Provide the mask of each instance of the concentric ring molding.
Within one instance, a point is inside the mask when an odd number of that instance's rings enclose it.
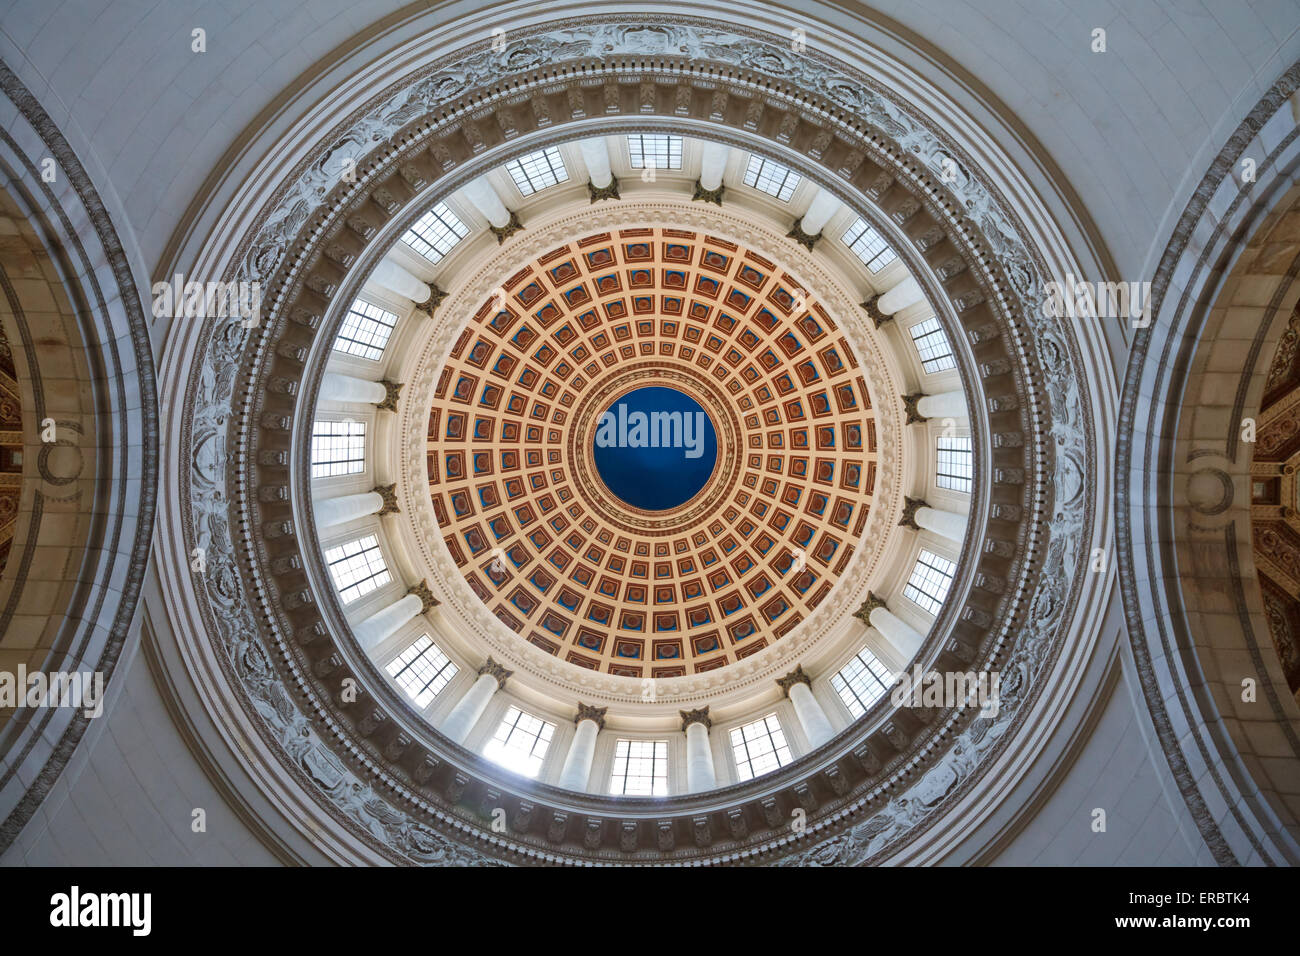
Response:
[[[896,370],[891,370],[861,310],[809,254],[765,229],[722,210],[703,210],[698,204],[624,201],[618,204],[566,216],[531,229],[461,284],[438,310],[434,331],[415,362],[402,371],[407,383],[400,412],[407,459],[401,463],[402,541],[425,559],[429,581],[449,602],[437,615],[469,628],[494,657],[526,674],[534,674],[569,696],[575,687],[602,703],[621,700],[641,703],[643,687],[641,680],[588,671],[527,644],[486,610],[448,554],[429,498],[422,447],[436,378],[463,327],[448,317],[472,315],[505,275],[512,275],[541,253],[586,234],[620,228],[692,228],[730,239],[767,257],[787,272],[806,280],[848,339],[869,381],[880,387],[881,399],[874,409],[879,427],[877,491],[862,538],[887,538],[902,508],[902,492],[894,451],[900,446],[901,412],[893,398],[898,392]],[[705,702],[775,678],[792,666],[793,657],[839,624],[863,602],[879,551],[859,550],[835,591],[799,628],[761,652],[715,672],[656,680],[656,696],[665,710]]]
[[[784,772],[762,780],[773,814],[751,786],[672,803],[656,825],[640,817],[636,801],[617,802],[558,794],[539,786],[518,799],[474,782],[475,759],[449,746],[427,774],[405,753],[388,763],[394,741],[366,742],[377,730],[360,714],[332,716],[319,657],[287,640],[279,591],[267,591],[259,533],[279,523],[284,547],[294,540],[273,502],[247,496],[234,516],[225,509],[227,478],[250,479],[256,470],[285,468],[249,455],[266,440],[287,445],[281,425],[291,424],[293,401],[284,393],[242,389],[231,438],[240,464],[229,477],[207,457],[190,457],[191,443],[224,433],[235,384],[232,363],[252,358],[286,329],[285,312],[299,320],[295,334],[306,335],[324,310],[294,313],[287,300],[308,272],[319,287],[338,272],[314,252],[345,217],[313,218],[324,197],[320,177],[305,176],[306,191],[288,189],[258,223],[271,223],[268,245],[248,235],[242,261],[259,266],[264,277],[292,246],[297,264],[272,297],[273,320],[249,342],[205,330],[204,370],[196,368],[189,399],[194,415],[180,460],[195,462],[190,487],[212,489],[192,498],[189,516],[213,536],[227,536],[231,518],[243,519],[239,545],[255,562],[241,571],[231,556],[205,581],[207,606],[198,608],[222,650],[225,685],[241,692],[245,714],[265,743],[281,749],[282,765],[347,827],[386,858],[434,861],[476,852],[435,832],[443,827],[528,857],[721,861],[791,848],[783,811],[798,802],[811,806],[804,842],[816,842],[830,827],[839,834],[814,852],[857,862],[898,852],[962,798],[1033,706],[1064,638],[1083,578],[1071,573],[1096,532],[1090,489],[1096,488],[1088,387],[1077,378],[1078,357],[1069,335],[1036,312],[1044,267],[1014,214],[999,206],[962,155],[845,67],[837,66],[841,80],[817,82],[809,73],[830,73],[830,65],[813,56],[791,65],[775,40],[754,33],[728,38],[718,26],[656,19],[656,25],[620,34],[605,26],[567,25],[564,43],[518,33],[506,57],[533,43],[552,78],[563,72],[561,49],[574,55],[608,39],[628,43],[629,55],[668,38],[693,41],[694,63],[662,67],[663,75],[682,86],[705,81],[700,34],[710,37],[709,55],[727,61],[733,73],[767,69],[764,110],[785,102],[773,84],[866,95],[865,104],[883,125],[862,140],[852,124],[842,125],[823,145],[871,155],[896,173],[899,189],[882,195],[882,205],[945,273],[950,256],[962,256],[969,269],[946,275],[946,301],[961,307],[956,327],[973,334],[987,398],[1001,400],[976,412],[1001,435],[1020,435],[1029,497],[993,503],[996,540],[1031,549],[1032,561],[1013,567],[1034,572],[1033,596],[1009,576],[1005,596],[983,591],[959,593],[965,621],[940,620],[941,632],[978,642],[990,628],[999,633],[980,652],[998,659],[1009,650],[1003,711],[996,721],[971,724],[959,714],[899,716],[876,732],[859,724]],[[932,170],[940,157],[957,157],[965,175],[953,190],[969,217],[950,220],[959,203],[940,197],[937,177],[908,157],[922,155]],[[515,830],[507,837],[490,835],[479,821],[483,798],[511,800]],[[1069,483],[1079,491],[1068,501],[1051,502],[1044,471],[1053,452],[1056,468],[1079,471]],[[805,99],[794,127],[810,150],[823,114]],[[283,690],[278,668],[284,668],[320,722],[316,730]],[[619,62],[605,49],[602,89],[624,72],[646,75],[645,64]],[[1015,324],[1028,321],[1050,361],[1038,368],[1023,328],[1006,322],[1008,309]],[[781,71],[766,62],[736,64],[733,59],[745,46],[764,47]],[[1055,448],[1045,448],[1041,425],[1026,436],[1021,427],[1051,412]],[[880,780],[917,783],[883,805]],[[925,744],[908,740],[928,716],[940,736]],[[1051,547],[1043,549],[1042,530],[1019,527],[1029,518],[1051,522]],[[379,119],[347,140],[355,145],[374,140]],[[374,190],[380,170],[364,162],[364,189]],[[369,201],[356,187],[349,202],[327,201],[335,210]],[[397,189],[396,158],[386,146],[390,161],[381,170]],[[1018,393],[1041,375],[1049,381],[1045,392]],[[493,66],[492,86],[511,73],[503,61]],[[249,587],[260,617],[252,616],[240,595]],[[589,808],[583,814],[554,807],[564,801]],[[885,130],[906,144],[906,151],[888,145]],[[287,241],[300,223],[309,223],[300,240]],[[932,216],[948,221],[948,229],[928,227]],[[711,803],[704,817],[713,827],[702,825],[698,804]],[[1009,437],[1001,446],[1003,459],[1011,459]],[[339,156],[326,147],[317,163]],[[379,800],[374,785],[388,791],[390,801]],[[630,849],[621,843],[628,831],[634,836]],[[921,276],[932,287],[935,279],[926,269]],[[367,778],[345,783],[355,771]],[[474,96],[480,110],[488,97]],[[315,673],[300,669],[310,659]],[[952,329],[952,312],[941,313]],[[277,620],[269,635],[261,627]]]

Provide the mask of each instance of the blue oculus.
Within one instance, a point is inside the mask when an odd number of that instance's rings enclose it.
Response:
[[[704,487],[713,471],[717,455],[717,441],[713,423],[695,399],[673,388],[649,385],[623,395],[602,414],[593,440],[593,453],[597,472],[608,489],[623,502],[641,510],[668,510],[686,503]]]

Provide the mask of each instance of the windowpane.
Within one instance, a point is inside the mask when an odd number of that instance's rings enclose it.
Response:
[[[884,696],[893,681],[893,676],[881,661],[867,649],[863,649],[831,678],[831,685],[855,719],[862,716],[877,701]]]
[[[966,493],[971,493],[973,477],[973,453],[971,439],[967,437],[941,437],[937,438],[937,468],[936,483],[938,487]]]
[[[801,180],[800,176],[787,167],[756,155],[751,155],[744,179],[745,184],[756,188],[783,201],[788,201]]]
[[[398,319],[397,315],[357,298],[345,317],[334,342],[334,349],[348,354],[375,361],[379,361]]]
[[[458,668],[427,635],[422,635],[401,654],[387,665],[387,672],[413,700],[417,707],[426,707],[457,673]]]
[[[557,147],[548,147],[507,163],[506,166],[521,194],[526,196],[545,188],[568,180],[567,171]]]
[[[333,580],[344,603],[349,603],[388,583],[391,579],[375,535],[369,535],[327,550],[325,556]]]
[[[528,777],[536,777],[541,769],[544,758],[556,726],[511,706],[507,712],[496,732],[483,753],[486,757],[509,769]]]
[[[937,613],[947,595],[955,574],[956,567],[954,563],[927,551],[922,550],[908,582],[904,589],[904,596],[932,614]]]
[[[843,241],[873,273],[878,272],[898,257],[874,228],[868,224],[865,219],[859,217],[846,231],[842,237]]]
[[[440,202],[427,212],[403,235],[402,240],[432,263],[437,264],[468,232],[468,228],[445,204]]]
[[[667,768],[668,742],[660,740],[635,740],[619,739],[616,743],[616,749],[609,790],[612,795],[665,796],[668,792],[668,773]]]
[[[925,372],[932,373],[957,367],[948,338],[936,317],[931,318],[910,327],[910,333]]]
[[[313,422],[311,453],[311,478],[325,478],[364,472],[365,464],[365,442],[366,426],[364,422],[352,421],[321,421]]]
[[[630,134],[627,138],[632,168],[675,169],[682,169],[682,137],[666,134]]]
[[[730,738],[739,780],[746,781],[774,770],[791,762],[792,756],[777,718],[775,714],[770,714],[760,720],[731,730]]]

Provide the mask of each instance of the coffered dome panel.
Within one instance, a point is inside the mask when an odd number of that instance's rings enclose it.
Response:
[[[629,677],[676,677],[723,667],[779,641],[825,599],[853,556],[872,505],[876,476],[876,430],[870,386],[849,343],[813,291],[765,257],[721,238],[685,230],[638,228],[596,233],[554,249],[514,275],[476,311],[439,376],[428,424],[429,491],[447,548],[477,596],[519,637],[578,666]],[[717,464],[699,492],[678,507],[655,511],[634,508],[610,492],[594,465],[593,448],[601,413],[631,391],[647,385],[671,387],[698,402],[717,433]]]

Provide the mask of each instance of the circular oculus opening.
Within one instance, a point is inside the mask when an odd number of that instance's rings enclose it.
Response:
[[[648,385],[623,394],[602,413],[593,434],[593,457],[598,475],[608,490],[626,505],[646,511],[666,511],[685,505],[701,491],[713,473],[717,457],[717,439],[713,422],[701,406],[687,394],[674,388]]]

